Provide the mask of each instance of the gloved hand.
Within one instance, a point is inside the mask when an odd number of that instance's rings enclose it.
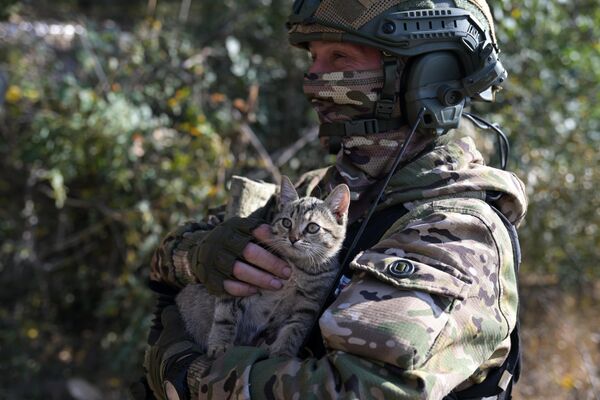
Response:
[[[187,384],[186,379],[188,367],[196,358],[202,354],[198,346],[194,344],[186,332],[183,321],[176,306],[172,305],[166,307],[161,314],[163,329],[157,341],[146,351],[144,365],[147,375],[147,381],[154,394],[160,399],[166,399],[165,382],[169,381],[179,394],[179,398],[187,398]]]
[[[206,234],[196,246],[189,251],[188,258],[192,271],[199,281],[203,283],[211,293],[216,294],[223,293],[223,282],[227,279],[234,279],[233,271],[235,260],[242,259],[244,250],[253,238],[252,231],[264,222],[257,218],[232,217],[214,228],[210,233]]]

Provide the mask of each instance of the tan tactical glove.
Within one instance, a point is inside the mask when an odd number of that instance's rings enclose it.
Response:
[[[242,258],[243,251],[247,244],[253,239],[252,231],[263,222],[260,218],[250,218],[232,217],[216,227],[209,233],[204,235],[198,244],[190,248],[187,257],[193,273],[199,281],[203,283],[212,294],[224,294],[223,282],[227,279],[234,279],[232,274],[235,261]]]

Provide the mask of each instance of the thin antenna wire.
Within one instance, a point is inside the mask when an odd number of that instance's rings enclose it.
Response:
[[[345,256],[335,280],[333,290],[337,288],[342,277],[344,268],[347,263],[351,253],[356,246],[379,202],[388,184],[396,170],[406,151],[407,147],[415,133],[422,119],[426,109],[422,108],[419,113],[416,121],[400,150],[389,173],[388,174],[381,189],[380,190],[376,199],[373,203],[367,215],[363,221],[354,239]],[[306,337],[301,348],[305,348],[312,332],[318,320],[325,310],[326,304],[322,304],[319,312],[316,316]]]
[[[398,155],[395,160],[393,165],[385,180],[383,185],[378,194],[378,195],[364,220],[363,221],[351,245],[346,253],[344,260],[342,264],[342,269],[347,263],[351,253],[354,249],[363,233],[381,198],[389,182],[390,181],[406,151],[408,145],[412,139],[416,130],[420,123],[426,108],[422,108],[419,113],[416,121],[405,141]]]

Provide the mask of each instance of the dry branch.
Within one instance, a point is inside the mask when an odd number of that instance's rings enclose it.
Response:
[[[292,158],[304,147],[309,143],[313,141],[318,139],[318,127],[313,127],[303,131],[298,139],[293,143],[287,147],[278,151],[274,153],[272,157],[276,165],[280,167],[288,162]]]

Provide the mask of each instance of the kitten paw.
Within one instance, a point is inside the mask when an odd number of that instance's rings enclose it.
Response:
[[[281,350],[282,351],[271,351],[270,354],[271,356],[280,357],[285,357],[287,358],[296,357],[296,354],[293,352],[289,351],[285,351]]]
[[[298,350],[294,351],[289,345],[285,346],[281,345],[275,345],[269,347],[269,354],[272,356],[292,357],[296,357]]]
[[[223,345],[214,345],[216,346],[211,346],[207,349],[207,353],[206,353],[209,358],[214,359],[222,355],[226,352],[227,348],[227,346]]]

